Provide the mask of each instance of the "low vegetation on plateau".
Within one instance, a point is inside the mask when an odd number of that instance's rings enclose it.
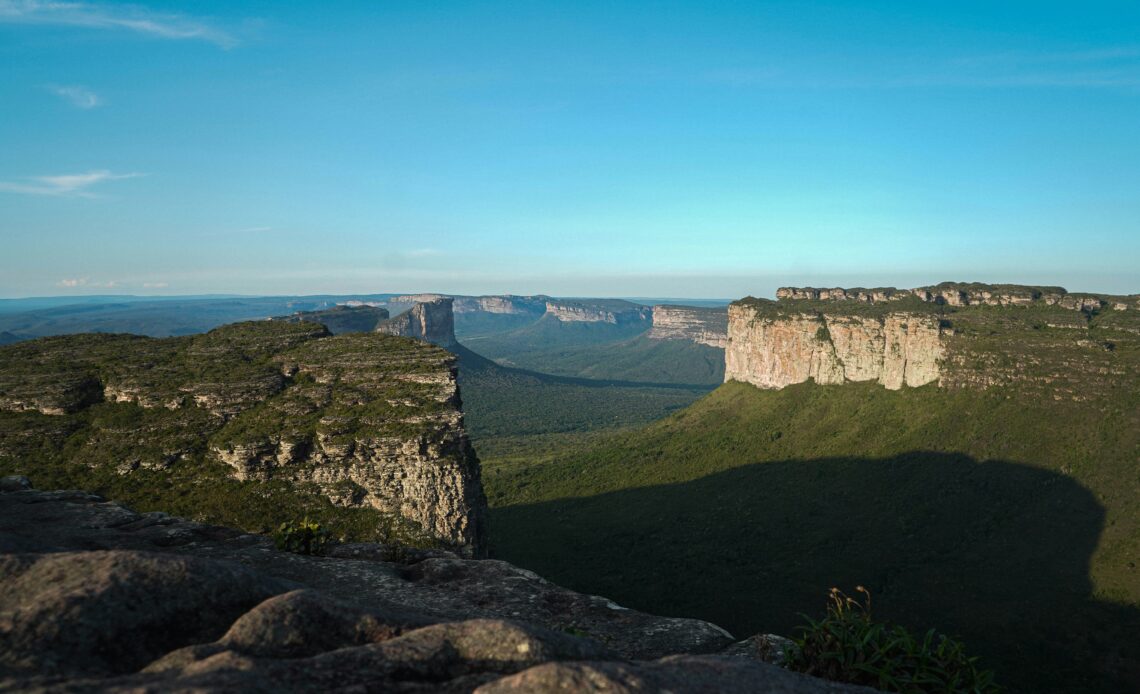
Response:
[[[414,340],[372,334],[330,336],[321,324],[262,321],[232,324],[201,335],[161,339],[127,335],[70,335],[17,343],[0,349],[0,474],[26,474],[40,489],[66,488],[90,490],[135,506],[264,533],[305,516],[337,536],[418,544],[433,543],[419,527],[396,514],[353,501],[365,493],[355,483],[315,469],[319,466],[348,467],[351,458],[340,459],[328,451],[349,450],[363,441],[426,441],[452,433],[455,403],[439,396],[439,379],[447,380],[455,358],[441,349]]]

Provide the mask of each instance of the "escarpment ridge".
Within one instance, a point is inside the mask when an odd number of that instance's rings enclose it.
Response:
[[[563,322],[594,322],[624,325],[629,324],[648,324],[653,311],[649,307],[618,299],[605,300],[597,299],[578,300],[570,299],[551,299],[546,302],[546,315]]]
[[[780,288],[777,302],[749,297],[733,303],[729,309],[725,380],[751,383],[762,388],[780,388],[809,380],[822,384],[875,381],[890,389],[934,384],[947,388],[965,387],[983,389],[1006,386],[1049,397],[1080,400],[1093,398],[1135,376],[1137,347],[1140,343],[1140,297],[1069,293],[1061,287],[948,283],[902,291],[894,288],[854,289]]]
[[[652,312],[652,326],[647,335],[650,339],[675,340],[687,340],[692,342],[722,349],[727,345],[728,312],[723,308],[711,308],[687,306],[667,305],[653,305]]]
[[[0,350],[0,471],[90,482],[133,501],[153,504],[165,499],[179,509],[218,521],[263,528],[310,513],[349,534],[439,543],[473,555],[483,551],[485,505],[479,465],[464,428],[456,376],[456,358],[447,351],[420,341],[373,333],[331,335],[319,323],[264,321],[234,324],[192,337],[156,339],[129,335],[72,335],[16,343]]]
[[[903,301],[913,297],[923,302],[956,306],[1028,306],[1038,303],[1074,310],[1093,311],[1108,308],[1115,310],[1140,310],[1140,295],[1109,295],[1082,293],[1071,293],[1059,286],[1030,286],[1026,285],[944,282],[936,285],[906,289],[890,287],[869,288],[841,288],[781,287],[775,292],[778,300],[881,303]]]

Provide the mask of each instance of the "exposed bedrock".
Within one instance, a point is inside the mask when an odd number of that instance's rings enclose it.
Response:
[[[385,334],[416,338],[444,347],[454,347],[457,343],[454,331],[453,298],[447,297],[436,297],[429,300],[417,303],[407,311],[378,324],[375,331]]]
[[[652,327],[647,336],[653,339],[689,340],[693,342],[723,349],[727,343],[727,327],[728,315],[725,308],[708,308],[666,305],[655,305],[652,310]]]
[[[846,382],[877,381],[889,389],[920,386],[938,380],[944,348],[939,320],[935,317],[904,313],[889,313],[881,317],[798,313],[767,315],[748,305],[734,304],[729,309],[725,379],[751,383],[762,388],[776,389],[811,379],[820,384],[841,384]]]
[[[7,691],[330,691],[471,692],[487,685],[486,691],[753,691],[798,693],[871,691],[794,674],[762,660],[767,656],[707,621],[650,615],[621,607],[601,597],[575,593],[502,561],[460,559],[442,552],[403,556],[398,563],[380,558],[382,546],[342,545],[323,558],[276,551],[268,538],[157,513],[139,513],[83,491],[34,491],[24,478],[2,478],[0,490],[0,689]]]

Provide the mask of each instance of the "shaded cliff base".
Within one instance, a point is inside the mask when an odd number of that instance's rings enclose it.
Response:
[[[439,555],[398,564],[379,560],[376,545],[340,546],[331,557],[307,557],[275,551],[266,538],[153,513],[142,514],[79,491],[39,492],[24,478],[0,478],[0,654],[0,688],[27,691],[224,691],[321,691],[351,689],[409,692],[591,691],[868,692],[872,690],[816,680],[763,662],[753,642],[737,644],[721,628],[700,621],[657,617],[622,608],[603,598],[570,592],[504,562],[467,560]]]
[[[605,594],[640,609],[709,619],[741,634],[762,627],[782,634],[821,608],[821,597],[831,586],[871,588],[877,614],[919,631],[932,627],[957,636],[1013,691],[1135,691],[1140,685],[1140,592],[1140,497],[1136,496],[1135,452],[1140,444],[1140,394],[1119,390],[1102,402],[1026,401],[999,389],[983,393],[926,388],[888,391],[871,384],[825,387],[806,383],[771,392],[732,382],[678,415],[637,431],[615,435],[585,451],[567,451],[544,465],[486,470],[493,555],[532,569],[577,590]]]

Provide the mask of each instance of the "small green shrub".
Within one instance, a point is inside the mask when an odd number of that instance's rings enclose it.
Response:
[[[329,541],[329,533],[321,527],[319,523],[309,520],[307,516],[300,523],[292,522],[282,523],[274,535],[275,543],[278,549],[304,555],[323,555]]]
[[[871,614],[871,595],[863,586],[857,586],[857,591],[863,594],[862,601],[849,597],[837,588],[832,588],[825,618],[817,621],[805,616],[808,622],[786,655],[787,668],[830,680],[870,686],[884,691],[922,694],[933,692],[982,694],[1000,691],[992,672],[977,668],[977,658],[967,657],[962,643],[929,629],[922,637],[917,637],[901,626],[873,621]]]

